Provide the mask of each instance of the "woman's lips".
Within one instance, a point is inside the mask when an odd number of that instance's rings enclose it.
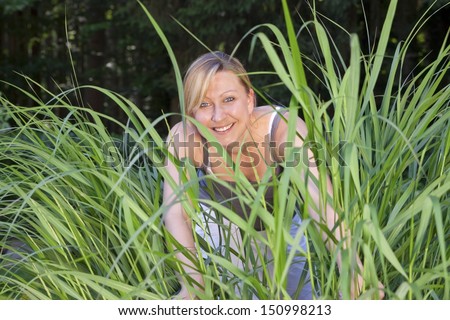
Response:
[[[222,133],[227,131],[231,129],[233,127],[234,123],[232,123],[226,126],[221,127],[217,127],[213,128],[214,131]]]

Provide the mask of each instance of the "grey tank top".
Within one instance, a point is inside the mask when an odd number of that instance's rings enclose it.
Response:
[[[197,169],[197,174],[200,179],[199,198],[216,201],[222,205],[230,209],[245,220],[249,219],[251,212],[251,208],[240,199],[238,197],[234,191],[237,186],[235,181],[224,181],[223,184],[219,183],[213,179],[207,179],[206,177],[209,173],[209,162],[208,143],[202,136],[203,150],[203,163],[201,167]],[[274,191],[271,181],[266,188],[264,196],[268,212],[273,212],[274,200]],[[273,142],[273,136],[281,118],[279,114],[280,111],[274,111],[269,126],[269,142]],[[255,230],[260,231],[264,230],[264,226],[260,218],[256,217],[254,225]],[[282,169],[278,164],[275,169],[276,176],[280,173]],[[271,155],[274,160],[278,159],[277,155],[272,152],[276,151],[271,147],[272,154]],[[259,184],[254,182],[255,187]]]

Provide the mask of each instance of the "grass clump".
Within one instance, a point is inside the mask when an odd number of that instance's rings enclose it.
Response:
[[[393,0],[374,53],[362,54],[357,36],[349,35],[351,57],[346,65],[317,16],[295,31],[284,0],[287,35],[270,24],[255,27],[250,33],[260,42],[283,86],[288,89],[292,97],[289,107],[294,112],[301,111],[309,130],[306,140],[318,160],[320,174],[319,185],[324,192],[325,175],[330,175],[334,189],[333,205],[339,216],[350,228],[352,235],[350,246],[344,251],[338,242],[336,252],[329,253],[320,237],[325,225],[313,223],[305,209],[302,214],[304,231],[308,237],[308,251],[303,253],[311,271],[317,298],[348,298],[355,256],[360,255],[363,260],[367,290],[360,298],[372,298],[378,280],[385,284],[386,299],[449,299],[450,233],[450,111],[450,87],[446,81],[450,65],[450,47],[446,39],[434,62],[404,80],[400,74],[411,39],[398,44],[393,54],[388,56],[387,45],[397,2]],[[81,87],[53,96],[51,102],[44,102],[23,88],[17,88],[34,103],[34,107],[21,107],[1,96],[0,119],[8,119],[8,124],[0,127],[0,244],[3,251],[0,262],[0,296],[9,299],[168,299],[179,289],[174,271],[179,269],[173,253],[165,247],[181,249],[165,232],[162,220],[165,208],[161,206],[161,179],[170,179],[163,166],[166,150],[162,137],[154,128],[156,123],[165,121],[166,114],[151,123],[130,100],[104,88]],[[242,177],[236,179],[236,193],[267,225],[267,237],[262,239],[254,229],[219,203],[210,203],[220,215],[236,223],[245,232],[244,247],[257,241],[262,242],[273,251],[274,275],[269,274],[264,263],[250,269],[258,257],[250,255],[242,261],[247,267],[241,270],[230,264],[226,258],[231,251],[208,252],[208,259],[199,261],[198,267],[205,276],[206,287],[202,297],[228,299],[247,298],[276,299],[285,297],[286,268],[292,257],[280,253],[285,246],[296,243],[285,229],[297,201],[303,209],[311,202],[296,168],[286,168],[279,180],[274,181],[277,207],[272,212],[259,200],[270,183],[252,186]],[[83,107],[73,105],[68,97],[75,91],[86,89],[100,91],[127,114],[130,123],[122,124],[108,116]],[[297,40],[308,29],[317,46],[319,60],[303,56]],[[176,187],[176,192],[190,196],[192,215],[198,208],[197,177]],[[183,111],[181,77],[170,44],[148,11],[144,8],[167,48],[176,72],[181,107]],[[327,91],[327,97],[319,97],[307,86],[310,77],[316,77]],[[124,131],[121,137],[113,137],[103,124],[107,121],[113,122]],[[337,272],[336,261],[339,249],[344,258],[342,272]],[[206,243],[196,237],[198,247],[208,251]],[[294,126],[289,124],[291,138],[296,134]],[[269,171],[262,181],[268,182],[272,176]],[[380,92],[379,85],[382,79],[385,85]]]

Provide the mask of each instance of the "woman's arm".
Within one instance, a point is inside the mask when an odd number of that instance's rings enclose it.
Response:
[[[318,185],[319,177],[319,172],[312,151],[304,145],[304,139],[307,135],[307,130],[306,125],[302,119],[297,117],[296,129],[297,133],[293,145],[294,148],[300,148],[302,156],[300,157],[301,161],[306,160],[307,163],[302,165],[305,169],[302,174],[307,182],[307,188],[312,204],[308,206],[308,213],[316,222],[327,225],[328,230],[333,231],[333,235],[338,243],[342,242],[343,249],[347,249],[350,245],[351,233],[343,221],[337,226],[339,220],[336,212],[329,201],[323,201]],[[364,283],[362,275],[363,269],[363,265],[358,255],[356,258],[357,269],[350,290],[351,297],[355,298],[359,296],[363,287]],[[277,141],[284,142],[288,141],[288,126],[287,122],[281,121],[276,137]],[[326,233],[322,231],[322,238],[327,247],[330,252],[334,252],[337,248],[336,243],[328,237]],[[328,197],[333,198],[333,189],[331,181],[327,174],[326,181],[326,189]],[[338,268],[342,272],[342,256],[339,251],[337,259]],[[383,285],[379,283],[379,293],[380,299],[384,297]],[[288,118],[288,113],[284,113],[285,117]],[[279,156],[284,157],[284,153]]]
[[[182,200],[180,196],[178,196],[167,179],[164,182],[163,201],[163,205],[167,207],[163,220],[167,230],[180,245],[188,250],[192,253],[191,257],[187,257],[183,252],[176,252],[176,257],[179,262],[182,269],[181,273],[189,275],[195,283],[198,283],[197,289],[202,290],[203,284],[203,278],[195,266],[194,260],[197,255],[193,235],[191,220],[183,209]],[[185,149],[186,145],[184,137],[186,136],[181,123],[174,126],[169,135],[168,142],[168,150],[175,158],[180,159],[190,156],[188,151]],[[165,166],[166,171],[176,184],[181,184],[180,170],[174,162],[168,159]],[[181,274],[178,274],[181,286],[181,290],[178,295],[179,298],[186,299],[194,299],[196,295],[188,290],[187,281]]]

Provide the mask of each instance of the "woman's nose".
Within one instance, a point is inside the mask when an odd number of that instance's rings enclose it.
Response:
[[[217,105],[214,105],[212,117],[212,121],[216,122],[220,122],[221,120],[225,118],[225,114],[224,111],[221,106],[216,104]]]

